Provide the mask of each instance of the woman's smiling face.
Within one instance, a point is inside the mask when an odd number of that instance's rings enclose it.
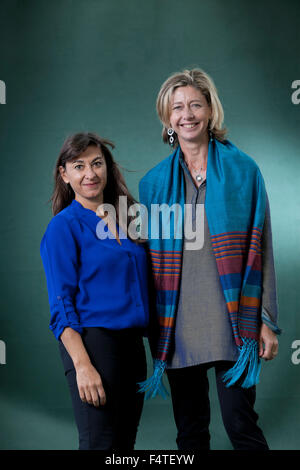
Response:
[[[200,142],[207,138],[208,134],[208,124],[211,117],[211,109],[205,97],[200,90],[192,86],[183,86],[175,89],[170,104],[170,125],[176,133],[179,141],[194,142]]]
[[[103,201],[103,192],[107,182],[107,168],[105,159],[100,149],[96,146],[88,146],[87,149],[74,159],[66,162],[65,168],[61,166],[60,171],[61,176],[65,182],[70,184],[75,194],[75,199],[85,206],[85,203],[90,201],[102,203]]]

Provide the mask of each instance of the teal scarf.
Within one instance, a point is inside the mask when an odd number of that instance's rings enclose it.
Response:
[[[239,352],[239,357],[235,364],[223,377],[227,387],[233,385],[244,375],[241,387],[248,388],[258,383],[261,364],[258,354],[258,341],[262,282],[261,261],[261,237],[265,214],[266,196],[263,178],[257,165],[253,160],[228,141],[222,143],[214,139],[209,142],[206,182],[205,209],[214,253],[235,342]],[[155,338],[148,338],[156,344],[153,359],[154,373],[146,382],[140,383],[140,392],[146,392],[146,398],[153,397],[158,393],[165,396],[166,392],[162,379],[174,334],[180,282],[183,244],[184,207],[185,197],[184,176],[179,160],[181,150],[179,146],[172,154],[147,173],[141,181],[139,186],[141,203],[147,208],[149,233],[148,245],[156,294],[156,308],[159,331]],[[154,219],[151,207],[161,207],[166,211],[174,204],[182,210],[170,214],[170,236],[166,237],[160,235],[166,229],[162,217]]]

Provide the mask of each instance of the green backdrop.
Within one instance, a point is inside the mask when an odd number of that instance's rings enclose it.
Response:
[[[172,73],[187,67],[201,67],[214,77],[225,111],[225,123],[229,130],[229,138],[258,162],[265,179],[271,207],[280,314],[279,326],[285,330],[280,338],[280,352],[276,360],[264,364],[257,392],[257,409],[262,427],[272,449],[300,449],[300,365],[292,362],[292,343],[300,338],[300,243],[300,167],[299,142],[300,106],[292,103],[292,82],[300,78],[299,47],[300,1],[236,0],[81,0],[23,1],[1,0],[0,5],[0,79],[6,84],[6,104],[0,104],[1,207],[1,303],[0,332],[2,363],[0,367],[0,449],[77,449],[77,438],[68,391],[54,337],[48,328],[49,312],[45,278],[39,253],[40,240],[51,217],[50,207],[47,201],[51,195],[53,166],[65,137],[77,131],[94,131],[114,141],[116,145],[114,156],[126,170],[125,176],[131,191],[137,196],[138,181],[147,170],[169,154],[169,149],[161,141],[161,128],[155,110],[155,101],[160,85]],[[170,400],[157,399],[145,402],[136,449],[176,449],[176,433]],[[210,372],[212,415],[212,449],[232,449],[222,424],[213,376]],[[150,373],[151,363],[147,346]]]

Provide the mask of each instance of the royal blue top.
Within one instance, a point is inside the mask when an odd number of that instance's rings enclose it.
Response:
[[[128,238],[121,239],[121,246],[111,233],[111,238],[101,239],[97,236],[97,223],[102,220],[94,211],[84,208],[78,201],[73,200],[71,204],[51,219],[41,242],[40,251],[46,275],[51,317],[49,326],[58,340],[65,327],[70,327],[82,334],[83,327],[102,327],[114,330],[120,330],[126,328],[141,328],[145,336],[149,317],[148,300],[147,259],[144,247],[135,243]]]

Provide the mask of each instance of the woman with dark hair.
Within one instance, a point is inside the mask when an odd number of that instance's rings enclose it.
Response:
[[[119,169],[108,147],[113,147],[112,143],[91,133],[77,133],[65,141],[56,163],[54,178],[55,184],[52,200],[53,217],[48,226],[41,243],[41,254],[46,274],[51,315],[50,328],[57,339],[71,395],[75,418],[79,434],[79,449],[90,449],[128,451],[133,450],[143,405],[143,394],[137,393],[137,382],[146,378],[146,361],[143,341],[148,325],[148,298],[147,265],[144,247],[126,236],[126,227],[120,227],[119,196],[125,196],[129,205],[134,203]],[[110,204],[115,210],[115,218],[101,208],[102,204]],[[105,224],[107,236],[98,238],[98,223]]]

